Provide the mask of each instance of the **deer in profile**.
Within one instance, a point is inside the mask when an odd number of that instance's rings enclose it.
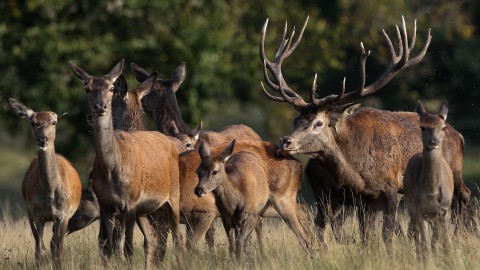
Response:
[[[67,159],[55,152],[55,144],[57,116],[54,112],[36,112],[15,99],[10,98],[9,102],[13,110],[18,116],[27,120],[31,123],[33,136],[37,144],[37,156],[32,161],[25,174],[21,187],[22,195],[27,205],[27,211],[29,222],[35,241],[35,260],[38,268],[44,261],[45,247],[43,243],[43,236],[45,222],[53,222],[53,235],[50,245],[54,269],[62,269],[61,259],[63,251],[64,237],[66,233],[68,220],[73,215],[79,204],[81,193],[81,181],[77,172]]]
[[[383,75],[367,86],[365,64],[370,51],[366,52],[361,42],[359,87],[347,93],[345,79],[340,94],[332,94],[319,98],[316,92],[316,74],[310,92],[310,102],[306,102],[300,95],[288,86],[281,69],[283,62],[298,46],[308,21],[308,17],[298,37],[294,39],[295,31],[288,38],[286,26],[273,62],[267,58],[264,46],[268,18],[263,27],[260,39],[260,58],[263,64],[263,71],[266,83],[281,96],[272,95],[262,87],[264,93],[270,100],[289,103],[300,113],[294,121],[294,130],[281,139],[279,154],[307,154],[315,158],[307,166],[310,172],[320,172],[321,179],[308,177],[319,206],[323,203],[323,198],[327,198],[326,207],[331,209],[326,212],[335,212],[344,205],[362,202],[361,207],[357,207],[362,241],[367,239],[377,211],[383,211],[383,225],[382,236],[386,243],[390,243],[393,231],[399,228],[395,218],[398,201],[397,193],[403,191],[403,173],[410,158],[422,150],[422,140],[417,128],[419,122],[416,114],[409,112],[394,112],[359,106],[363,99],[373,94],[384,86],[402,70],[417,64],[423,59],[431,40],[429,33],[423,48],[417,56],[410,58],[416,40],[416,21],[412,40],[408,40],[405,21],[403,19],[401,29],[397,27],[398,53],[386,32],[384,34],[390,55],[390,61]],[[455,193],[461,205],[460,209],[464,212],[468,204],[470,192],[463,182],[462,169],[464,140],[460,133],[447,123],[442,151],[454,174]],[[325,226],[325,211],[319,207],[316,221],[321,242]],[[270,72],[275,79],[270,79]]]
[[[419,101],[416,110],[420,120],[420,124],[423,147],[423,151],[413,156],[409,161],[405,171],[404,182],[404,196],[410,217],[410,226],[413,230],[413,234],[416,244],[417,256],[420,258],[430,253],[430,243],[427,242],[428,236],[428,225],[431,225],[433,234],[431,246],[437,249],[439,244],[443,244],[444,249],[451,247],[451,240],[449,234],[451,206],[454,189],[454,184],[453,173],[446,159],[442,150],[446,129],[446,122],[448,111],[448,106],[446,100],[441,106],[438,114],[434,115],[427,113],[421,101]]]
[[[208,142],[202,141],[198,152],[202,161],[196,170],[199,181],[194,191],[197,196],[202,197],[211,192],[215,195],[216,203],[227,231],[231,248],[230,250],[235,252],[236,258],[240,257],[248,247],[249,238],[259,219],[269,207],[273,207],[288,224],[299,240],[302,247],[311,255],[311,244],[307,234],[299,219],[296,197],[299,187],[299,180],[291,181],[290,177],[272,177],[272,170],[281,170],[283,167],[273,167],[275,161],[260,150],[262,146],[255,151],[241,151],[233,153],[236,141],[234,140],[227,145],[218,146],[213,154]]]
[[[158,132],[140,131],[131,133],[113,129],[111,103],[113,95],[115,82],[122,72],[123,64],[123,59],[107,74],[101,77],[93,77],[76,65],[70,64],[73,72],[83,83],[88,99],[89,105],[93,118],[93,130],[96,154],[92,171],[92,186],[100,206],[101,223],[99,235],[99,247],[105,260],[112,256],[113,248],[113,229],[116,218],[120,224],[121,234],[125,236],[124,240],[125,252],[129,260],[133,253],[133,230],[136,221],[144,235],[145,263],[145,268],[151,268],[157,244],[154,236],[155,230],[148,221],[147,215],[159,211],[163,213],[157,221],[166,226],[166,230],[160,231],[161,239],[166,239],[168,232],[172,232],[175,245],[177,249],[181,248],[181,236],[178,230],[179,218],[178,151],[171,141],[164,135]],[[156,80],[156,72],[143,83],[139,88],[152,88]],[[159,244],[159,249],[165,249],[166,241]]]
[[[186,77],[186,64],[182,63],[176,70],[172,79],[158,79],[156,83],[153,91],[142,99],[142,104],[150,111],[152,111],[154,120],[158,131],[171,136],[177,136],[174,134],[193,134],[183,120],[180,113],[176,97],[176,93]],[[201,139],[207,140],[213,145],[229,142],[234,139],[262,141],[261,137],[252,129],[245,125],[231,125],[223,128],[220,132],[206,131],[202,131],[197,141]],[[131,67],[138,82],[142,82],[151,75],[149,72],[132,62]],[[172,128],[172,121],[176,124],[176,129]],[[196,131],[197,127],[192,131]]]

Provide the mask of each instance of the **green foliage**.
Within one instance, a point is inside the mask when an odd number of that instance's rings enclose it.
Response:
[[[318,72],[319,95],[325,95],[338,91],[343,77],[347,75],[347,87],[351,89],[356,86],[360,40],[372,53],[367,64],[367,83],[372,81],[384,71],[388,56],[381,33],[382,27],[394,38],[394,24],[401,24],[401,15],[405,15],[407,26],[411,31],[414,17],[418,19],[417,48],[424,44],[428,26],[432,28],[433,41],[424,61],[411,69],[404,71],[379,93],[379,106],[393,110],[413,110],[416,99],[448,99],[451,105],[450,121],[470,139],[478,137],[479,124],[476,120],[480,115],[479,92],[476,88],[479,83],[480,58],[478,33],[480,5],[472,0],[463,2],[442,0],[421,2],[409,0],[335,1],[256,1],[226,0],[212,1],[196,0],[146,1],[142,0],[90,1],[42,0],[28,1],[8,0],[0,3],[0,124],[15,134],[28,134],[26,125],[18,125],[16,117],[11,113],[7,101],[9,97],[15,97],[37,110],[51,110],[58,113],[69,112],[60,122],[61,133],[58,137],[58,151],[77,159],[85,155],[91,140],[88,126],[85,121],[88,105],[80,82],[73,77],[67,62],[75,63],[93,75],[103,75],[121,59],[136,63],[150,71],[157,70],[165,77],[170,77],[177,66],[185,60],[188,72],[186,81],[177,94],[183,116],[191,126],[206,118],[212,127],[219,123],[229,123],[228,108],[258,108],[251,117],[244,110],[245,121],[261,128],[268,137],[274,141],[289,130],[295,113],[291,107],[274,103],[264,98],[259,89],[259,82],[263,80],[258,51],[259,34],[265,19],[270,18],[266,43],[268,56],[272,59],[286,19],[290,27],[302,25],[308,14],[310,20],[300,46],[284,63],[283,70],[289,85],[306,97],[314,74]],[[127,65],[124,69],[131,87],[137,85]]]

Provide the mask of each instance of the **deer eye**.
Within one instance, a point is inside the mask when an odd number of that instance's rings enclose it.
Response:
[[[214,175],[214,176],[218,174],[218,171],[214,171],[213,170],[212,175]]]
[[[444,131],[448,128],[445,126],[441,129]]]
[[[321,127],[323,124],[323,122],[321,121],[319,121],[315,123],[316,128],[317,127]]]
[[[187,148],[191,146],[190,142],[189,144],[188,142],[186,145]]]
[[[113,85],[110,89],[110,92],[113,92],[114,91],[114,87]]]
[[[57,124],[57,121],[54,121],[50,124],[55,125]]]

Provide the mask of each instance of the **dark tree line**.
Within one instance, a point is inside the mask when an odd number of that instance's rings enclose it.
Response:
[[[138,64],[148,70],[157,70],[166,77],[170,77],[177,66],[184,60],[187,64],[187,78],[177,94],[184,119],[192,126],[204,119],[206,129],[215,129],[223,125],[243,122],[250,125],[265,138],[275,141],[289,129],[295,113],[290,107],[270,102],[261,94],[259,83],[263,79],[258,52],[260,30],[266,18],[270,18],[267,40],[267,52],[272,58],[286,19],[290,27],[302,25],[308,14],[310,21],[299,47],[284,63],[284,74],[290,86],[306,96],[314,75],[318,73],[319,95],[325,95],[340,90],[342,78],[347,75],[347,88],[353,89],[357,84],[360,41],[372,52],[367,63],[367,83],[381,74],[388,56],[381,32],[383,28],[394,38],[394,24],[400,24],[404,14],[410,33],[414,17],[418,19],[417,48],[423,46],[428,28],[432,28],[433,40],[426,57],[421,64],[404,71],[368,103],[388,110],[413,110],[418,98],[435,107],[446,98],[450,105],[449,122],[462,132],[470,143],[477,143],[480,129],[480,93],[477,89],[480,81],[480,42],[478,29],[480,25],[480,3],[473,1],[389,1],[383,0],[361,1],[304,1],[180,0],[163,1],[123,0],[101,1],[82,0],[34,1],[7,0],[0,2],[0,124],[14,135],[28,133],[25,126],[16,124],[16,118],[11,112],[7,101],[9,97],[15,97],[36,110],[53,110],[59,114],[69,112],[59,123],[58,150],[74,159],[82,156],[90,147],[91,136],[85,118],[88,111],[88,104],[81,85],[73,78],[68,62],[87,68],[94,75],[104,74],[121,59]],[[124,71],[131,87],[137,85],[127,65]]]

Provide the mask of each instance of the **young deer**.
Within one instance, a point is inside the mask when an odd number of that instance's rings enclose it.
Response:
[[[454,180],[452,171],[442,152],[442,148],[445,135],[448,108],[446,100],[441,106],[438,114],[434,115],[427,113],[422,103],[419,100],[416,111],[419,115],[423,146],[423,152],[412,157],[409,161],[405,172],[404,181],[404,195],[410,217],[410,227],[413,231],[417,252],[419,258],[424,256],[430,252],[430,246],[427,242],[427,227],[430,223],[433,233],[432,246],[436,249],[440,240],[443,244],[445,249],[451,247],[451,240],[449,234],[451,206],[454,188]]]
[[[202,127],[202,122],[201,122],[193,129],[188,132],[189,133],[184,134],[180,132],[175,122],[175,121],[172,120],[170,124],[169,135],[177,139],[187,150],[193,150],[199,138]]]
[[[27,210],[30,226],[35,239],[36,246],[35,251],[35,258],[38,267],[43,263],[43,256],[45,249],[43,242],[43,233],[45,223],[51,221],[54,223],[53,228],[53,236],[50,245],[54,268],[57,269],[62,269],[61,261],[64,238],[66,232],[68,219],[73,215],[79,204],[81,193],[81,182],[78,174],[72,165],[62,156],[55,153],[55,148],[54,144],[56,132],[57,115],[52,112],[35,112],[25,105],[14,99],[10,98],[9,101],[13,110],[18,116],[31,122],[33,136],[37,143],[37,157],[33,159],[25,174],[21,188],[22,195],[27,205]]]
[[[200,198],[211,192],[215,195],[217,206],[227,231],[230,244],[230,250],[235,252],[238,259],[248,247],[247,246],[250,234],[255,227],[259,218],[272,206],[288,224],[299,240],[301,245],[306,249],[307,253],[311,255],[311,245],[306,232],[299,219],[296,197],[298,190],[298,185],[290,181],[289,176],[285,179],[272,177],[272,160],[266,155],[262,155],[262,151],[241,151],[233,154],[236,140],[233,140],[230,144],[217,147],[214,154],[211,153],[210,145],[206,141],[202,141],[199,150],[201,162],[196,171],[199,181],[193,192]]]
[[[153,228],[148,221],[147,215],[158,211],[163,213],[159,222],[167,228],[160,231],[160,250],[165,251],[168,232],[171,230],[174,237],[174,243],[178,249],[181,245],[181,237],[178,230],[179,218],[178,151],[171,141],[164,135],[158,132],[139,131],[130,133],[113,129],[111,104],[114,88],[113,84],[123,71],[123,59],[107,74],[101,77],[93,77],[86,73],[83,69],[71,64],[72,71],[83,83],[87,94],[91,112],[93,116],[93,129],[96,155],[92,171],[92,186],[100,206],[101,223],[99,237],[99,244],[105,259],[112,255],[113,247],[113,229],[116,216],[119,220],[120,228],[124,228],[125,240],[125,249],[128,259],[133,253],[133,231],[136,220],[145,238],[145,268],[150,268],[152,263],[156,245]],[[156,72],[138,88],[152,88],[156,79]]]

